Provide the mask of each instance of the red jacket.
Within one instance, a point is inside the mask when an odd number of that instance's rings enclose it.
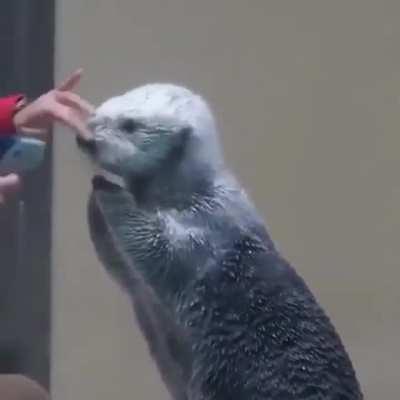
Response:
[[[16,133],[16,130],[13,121],[14,114],[15,114],[18,102],[24,98],[24,96],[20,94],[15,94],[17,95],[12,95],[4,98],[0,98],[0,137],[12,135]]]

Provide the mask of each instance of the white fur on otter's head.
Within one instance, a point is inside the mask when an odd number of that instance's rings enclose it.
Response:
[[[132,90],[124,94],[105,101],[97,110],[89,125],[94,134],[94,150],[92,154],[97,164],[107,171],[120,176],[126,181],[159,180],[176,180],[175,185],[180,181],[184,186],[187,180],[195,181],[202,174],[213,175],[222,169],[223,163],[215,121],[209,107],[202,98],[185,88],[169,84],[150,84]],[[172,182],[162,182],[168,185]]]

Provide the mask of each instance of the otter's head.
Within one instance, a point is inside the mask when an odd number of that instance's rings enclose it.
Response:
[[[165,169],[182,167],[190,170],[191,166],[203,164],[212,169],[217,169],[222,161],[219,149],[219,143],[213,117],[208,106],[201,97],[184,88],[168,84],[150,84],[135,89],[120,96],[109,99],[100,106],[89,123],[89,127],[93,134],[93,141],[80,144],[88,149],[95,162],[108,171],[127,179],[147,178],[162,173]]]

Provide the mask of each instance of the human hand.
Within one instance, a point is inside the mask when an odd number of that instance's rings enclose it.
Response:
[[[0,376],[0,395],[3,400],[48,400],[50,399],[49,395],[45,389],[35,381],[23,375],[2,373]]]
[[[14,124],[17,130],[25,134],[42,135],[48,132],[54,122],[59,122],[69,127],[79,136],[85,139],[91,138],[91,134],[85,125],[88,118],[94,111],[93,106],[72,91],[77,86],[81,79],[83,70],[79,69],[56,88],[44,94],[28,105],[21,104],[22,108],[14,115]]]
[[[11,194],[16,192],[19,188],[20,184],[20,180],[18,175],[14,174],[8,174],[10,175],[2,176],[0,178],[0,206],[5,204],[6,200],[6,197]]]

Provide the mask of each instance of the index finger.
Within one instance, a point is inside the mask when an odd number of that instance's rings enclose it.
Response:
[[[70,107],[81,112],[84,115],[88,116],[94,113],[95,109],[91,104],[76,94],[71,92],[60,92],[55,91],[55,96],[56,100],[62,104]]]
[[[74,72],[66,79],[59,85],[57,89],[60,91],[70,91],[74,89],[78,84],[80,81],[82,76],[83,70],[81,67],[80,69],[78,69]]]

